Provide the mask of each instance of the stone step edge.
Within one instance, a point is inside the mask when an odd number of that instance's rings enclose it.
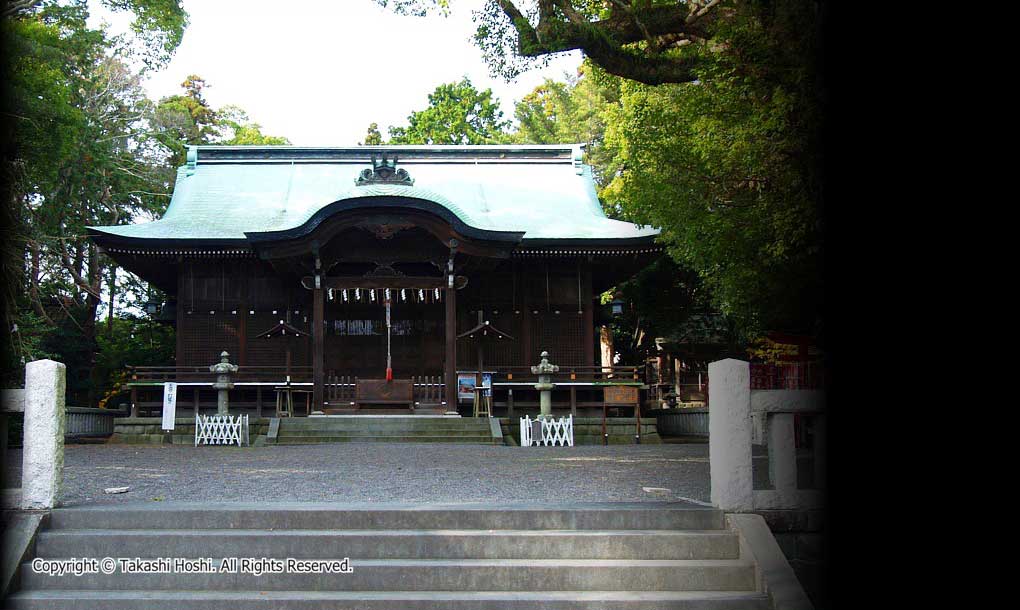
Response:
[[[747,559],[500,559],[447,559],[443,558],[427,559],[362,559],[350,558],[353,570],[379,567],[384,568],[398,567],[407,568],[503,568],[511,567],[526,568],[672,568],[676,569],[713,568],[754,568],[756,563]],[[300,561],[334,561],[343,557],[302,557]],[[22,571],[31,571],[31,561],[27,561],[21,564]],[[198,557],[185,557],[180,559],[195,561],[204,558]],[[154,560],[158,557],[140,557],[141,560]],[[122,575],[118,576],[127,578],[146,575]],[[42,578],[58,578],[43,575]]]
[[[626,591],[618,590],[598,591],[592,590],[574,591],[323,591],[277,590],[258,591],[188,590],[102,590],[49,589],[20,591],[10,596],[8,600],[25,599],[178,599],[281,600],[404,600],[408,601],[437,599],[454,601],[463,600],[467,601],[500,600],[512,599],[525,601],[558,600],[655,601],[709,599],[767,599],[764,594],[749,590],[697,591]]]
[[[482,535],[505,536],[523,535],[534,536],[559,536],[566,535],[589,536],[636,535],[663,536],[736,536],[733,531],[725,529],[606,529],[581,530],[571,529],[534,529],[469,528],[453,529],[426,528],[394,529],[321,529],[299,528],[295,529],[245,528],[194,529],[186,528],[140,529],[82,528],[68,528],[39,532],[44,537],[125,535],[146,536],[179,535],[200,537],[221,536],[311,536],[345,536],[349,535],[390,536],[432,535],[439,536],[462,535]]]

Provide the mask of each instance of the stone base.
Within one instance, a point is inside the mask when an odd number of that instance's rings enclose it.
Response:
[[[194,445],[195,433],[195,422],[193,418],[179,418],[175,420],[175,430],[167,432],[162,430],[162,419],[158,417],[130,417],[114,419],[114,432],[106,442],[113,444],[139,444]],[[270,418],[263,418],[259,419],[249,418],[249,440],[254,446],[259,437],[265,437],[268,433]]]
[[[603,445],[602,418],[590,418],[576,417],[574,421],[574,445]],[[636,418],[606,418],[606,432],[608,436],[608,444],[613,445],[635,444],[636,428]],[[640,444],[661,444],[662,440],[657,432],[655,419],[642,417]],[[506,418],[499,418],[504,438],[512,438],[507,444],[519,445],[519,416],[512,419]]]

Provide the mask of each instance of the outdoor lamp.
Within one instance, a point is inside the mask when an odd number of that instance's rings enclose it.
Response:
[[[144,302],[144,307],[146,312],[149,316],[153,316],[157,314],[159,309],[160,304],[156,301],[151,299]]]
[[[623,314],[623,309],[625,302],[622,297],[618,292],[610,303],[611,307],[611,312],[613,316],[619,316]]]

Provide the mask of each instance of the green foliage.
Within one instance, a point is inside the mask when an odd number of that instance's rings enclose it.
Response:
[[[662,239],[674,259],[697,270],[713,295],[715,306],[738,321],[740,328],[750,336],[766,329],[817,330],[821,293],[820,267],[821,247],[820,179],[817,173],[818,102],[813,70],[813,15],[797,2],[746,8],[725,30],[726,50],[706,57],[700,82],[650,87],[625,80],[619,105],[607,107],[606,143],[622,170],[600,194],[627,219],[663,228]]]
[[[145,67],[133,62],[124,40],[87,26],[88,7],[85,1],[15,2],[3,8],[3,75],[9,94],[3,100],[10,148],[2,166],[5,207],[2,246],[2,269],[7,290],[3,295],[3,355],[7,384],[20,384],[24,362],[49,357],[67,364],[69,401],[79,405],[94,404],[111,384],[115,369],[128,361],[168,364],[173,348],[172,331],[165,327],[148,329],[149,321],[132,321],[137,332],[119,336],[116,322],[111,336],[96,331],[102,302],[114,298],[122,308],[149,291],[136,277],[120,275],[116,288],[122,292],[110,294],[108,279],[117,266],[86,239],[87,226],[124,224],[156,216],[165,209],[173,184],[175,153],[182,153],[181,140],[211,138],[239,142],[273,143],[286,141],[266,135],[240,111],[228,109],[221,117],[204,102],[201,78],[189,78],[184,94],[158,108],[145,94],[141,84]],[[167,59],[180,38],[186,17],[175,0],[129,0],[104,2],[113,9],[134,11],[137,38],[145,38],[148,65]],[[175,122],[166,117],[187,117]]]
[[[253,122],[245,111],[237,106],[229,105],[219,109],[213,108],[204,97],[203,91],[210,85],[199,75],[189,75],[181,85],[185,93],[162,98],[156,108],[154,117],[161,143],[173,152],[169,164],[176,168],[186,162],[187,146],[206,144],[245,145],[290,145],[290,140],[284,137],[263,134],[260,125]]]
[[[286,137],[265,135],[261,131],[261,126],[251,121],[246,112],[236,106],[226,106],[218,111],[221,139],[217,143],[228,145],[290,145],[291,143]]]
[[[810,6],[794,0],[769,4],[749,3],[718,28],[717,49],[702,54],[697,82],[652,87],[613,76],[586,60],[579,77],[562,84],[547,80],[517,104],[515,113],[519,126],[512,139],[521,143],[587,142],[586,162],[592,165],[607,215],[663,229],[662,240],[681,275],[694,271],[700,279],[703,307],[725,313],[735,332],[749,339],[769,328],[808,333],[818,331],[822,289],[820,264],[822,252],[821,187],[817,173],[820,105],[814,62],[816,22]],[[686,321],[660,319],[667,304],[631,295],[637,313],[654,332],[670,335],[681,332]],[[664,283],[642,273],[631,290],[648,281],[650,291]]]
[[[498,100],[494,98],[490,89],[479,92],[472,84],[466,76],[461,81],[439,85],[429,97],[429,106],[424,110],[412,112],[408,117],[408,127],[389,126],[390,144],[495,144],[507,141],[508,135],[505,131],[509,126],[509,121],[504,120]]]
[[[54,354],[43,348],[43,341],[51,330],[49,325],[38,315],[31,311],[23,310],[15,313],[10,331],[5,338],[9,343],[4,346],[2,376],[0,382],[7,388],[22,387],[24,382],[24,367],[27,362],[42,359],[54,359]]]
[[[678,265],[669,258],[662,258],[640,271],[632,278],[617,287],[623,298],[642,319],[642,326],[653,336],[668,336],[673,334],[694,316],[709,310],[711,303],[709,294],[697,273],[690,269]]]
[[[381,133],[379,131],[377,123],[373,122],[368,126],[364,142],[358,145],[379,145],[383,144]]]
[[[425,16],[432,10],[437,10],[444,14],[449,12],[449,0],[375,0],[375,2],[384,8],[388,8],[398,14],[414,16]]]
[[[196,75],[189,75],[181,85],[186,92],[182,95],[169,96],[160,100],[155,110],[154,120],[161,143],[172,151],[171,166],[177,167],[185,164],[187,146],[211,143],[219,134],[220,119],[216,111],[208,104],[203,95],[203,90],[206,86],[205,80]]]
[[[591,76],[593,68],[585,62],[581,67],[577,77],[563,83],[547,79],[515,105],[515,115],[518,125],[511,137],[513,142],[527,144],[585,143],[585,162],[591,165],[596,183],[601,186],[615,170],[612,157],[605,153],[604,140],[606,125],[606,108],[619,102],[620,92],[620,80],[615,78],[598,80]]]
[[[146,68],[157,69],[168,63],[173,53],[179,45],[188,24],[188,17],[179,0],[99,0],[103,6],[115,12],[126,12],[133,16],[130,28],[133,35],[132,39],[122,41],[109,39],[109,47],[118,46],[118,52],[124,55],[137,55]],[[83,16],[79,22],[63,32],[84,31],[84,17],[88,16],[88,0],[21,0],[7,3],[2,12],[5,21],[29,21],[37,19],[51,23],[56,19],[66,24],[71,15]]]
[[[115,318],[112,331],[98,336],[99,355],[96,360],[96,377],[101,383],[99,394],[103,397],[101,401],[107,400],[124,390],[123,384],[127,381],[126,374],[126,366],[172,366],[174,362],[175,338],[174,330],[170,325],[154,322],[146,317],[124,315]],[[116,409],[116,404],[105,406]]]
[[[169,62],[174,52],[181,42],[188,23],[188,17],[179,0],[103,0],[104,5],[114,10],[130,12],[135,16],[130,28],[141,44],[143,61],[149,68],[159,68]]]

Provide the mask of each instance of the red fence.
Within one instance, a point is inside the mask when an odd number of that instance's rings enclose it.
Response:
[[[799,389],[824,389],[824,370],[821,362],[799,362],[797,363],[770,364],[750,363],[750,386],[752,390]]]

